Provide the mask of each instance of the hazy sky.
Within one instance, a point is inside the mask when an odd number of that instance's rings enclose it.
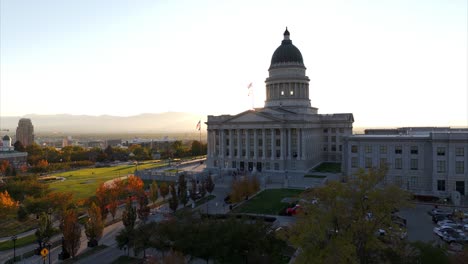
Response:
[[[56,0],[0,0],[1,43],[0,116],[13,116],[29,114],[54,114],[58,113],[100,115],[104,114],[127,116],[142,113],[156,113],[170,111],[199,113],[202,118],[207,115],[236,114],[251,108],[252,101],[248,94],[247,84],[253,82],[255,107],[262,107],[265,99],[265,81],[273,52],[280,45],[285,27],[288,26],[292,40],[302,53],[310,81],[310,98],[313,106],[319,108],[319,113],[354,113],[355,126],[468,126],[467,49],[467,0],[442,0],[292,1],[256,1],[252,0],[220,1],[141,0],[137,1],[107,0]]]

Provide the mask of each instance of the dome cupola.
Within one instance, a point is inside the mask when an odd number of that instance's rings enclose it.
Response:
[[[277,48],[273,54],[270,67],[274,67],[275,65],[288,64],[290,63],[304,65],[302,55],[298,48],[292,44],[292,42],[290,39],[290,34],[287,28],[283,34],[284,38],[281,43],[281,45]]]

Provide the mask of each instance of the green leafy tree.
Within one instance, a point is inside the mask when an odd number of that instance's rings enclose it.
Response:
[[[165,198],[169,193],[169,187],[167,183],[166,182],[162,182],[160,186],[160,193],[163,198],[164,201],[165,199]]]
[[[207,192],[210,194],[213,192],[215,185],[214,181],[213,180],[211,175],[209,175],[206,179],[205,187]]]
[[[137,216],[136,210],[135,207],[132,206],[132,202],[131,199],[127,199],[126,205],[125,209],[122,214],[122,221],[126,229],[130,231],[134,229]]]
[[[187,182],[184,174],[183,173],[179,175],[178,184],[178,197],[181,204],[186,205],[188,201],[187,188]]]
[[[149,202],[148,196],[145,194],[144,194],[139,197],[139,207],[137,211],[138,215],[138,218],[144,223],[146,222],[149,216],[150,212],[150,207],[148,206]]]
[[[398,246],[401,242],[400,238],[401,234],[399,228],[392,220],[392,213],[395,209],[406,205],[409,198],[408,193],[393,185],[382,186],[382,182],[386,173],[386,168],[362,170],[345,183],[333,181],[323,187],[306,191],[303,195],[301,206],[303,210],[291,231],[289,238],[292,244],[301,249],[301,252],[297,259],[297,263],[383,263],[388,260],[385,253],[390,250],[397,253]],[[380,228],[386,230],[385,241],[377,235]],[[318,199],[318,203],[310,202]]]
[[[157,182],[153,180],[150,186],[150,198],[153,203],[154,203],[158,200],[159,196],[158,186]]]
[[[177,195],[175,188],[176,187],[172,184],[170,185],[171,197],[169,199],[169,207],[174,211],[172,212],[176,212],[176,211],[178,207],[179,203]]]
[[[52,224],[51,218],[47,214],[43,212],[40,216],[39,219],[39,226],[35,233],[36,238],[39,245],[39,248],[44,248],[45,246],[50,240],[55,231]]]
[[[90,246],[95,246],[99,243],[98,242],[102,236],[104,229],[104,224],[100,210],[100,208],[94,203],[92,203],[90,208],[88,210],[88,220],[85,224],[85,233],[89,241]]]
[[[14,150],[20,152],[25,152],[26,150],[26,149],[22,142],[18,140],[14,143],[13,147],[14,145]]]

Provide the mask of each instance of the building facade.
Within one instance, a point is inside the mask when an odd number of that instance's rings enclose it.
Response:
[[[16,169],[18,169],[22,167],[27,165],[27,152],[22,152],[14,151],[14,147],[12,146],[12,142],[11,138],[7,135],[5,135],[2,139],[2,144],[0,147],[0,162],[4,160],[8,161],[10,165],[11,165]]]
[[[286,172],[303,173],[324,161],[341,162],[343,147],[342,143],[344,138],[352,134],[353,115],[349,113],[339,114],[318,114],[318,109],[311,106],[309,95],[309,79],[306,75],[306,71],[301,52],[292,44],[289,31],[286,29],[282,43],[273,54],[266,83],[266,99],[264,107],[246,111],[235,115],[208,116],[207,125],[207,136],[208,150],[206,163],[208,170],[232,170],[266,172],[272,174],[280,174]]]
[[[349,136],[344,141],[344,147],[342,167],[343,174],[352,176],[361,168],[379,167],[385,164],[389,170],[384,183],[395,184],[416,194],[443,197],[450,197],[454,191],[458,191],[462,196],[468,195],[468,129],[434,128],[400,128],[383,130],[367,130],[366,134]]]
[[[30,119],[26,118],[23,118],[19,120],[18,126],[16,130],[16,140],[21,142],[25,147],[33,144],[34,142],[34,128]]]

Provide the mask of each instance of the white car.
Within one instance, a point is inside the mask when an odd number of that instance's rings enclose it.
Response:
[[[439,227],[434,227],[433,232],[440,237],[443,237],[445,231],[446,232],[452,232],[454,231],[461,234],[464,234],[463,231],[455,229],[455,228],[448,226],[441,226]]]
[[[457,223],[452,220],[446,219],[447,220],[442,220],[437,222],[437,225],[439,226],[448,225],[452,225]]]

